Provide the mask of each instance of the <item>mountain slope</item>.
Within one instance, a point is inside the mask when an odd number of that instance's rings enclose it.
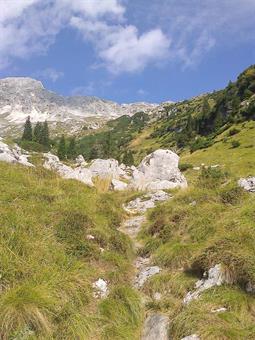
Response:
[[[67,131],[71,129],[75,131],[81,129],[86,123],[90,126],[98,126],[94,123],[101,123],[110,119],[124,115],[124,114],[131,115],[138,111],[149,111],[155,107],[155,104],[143,103],[123,104],[121,105],[114,102],[90,96],[82,96],[66,97],[58,95],[44,88],[41,82],[30,78],[12,78],[0,79],[0,124],[2,132],[5,129],[10,130],[11,127],[20,127],[29,115],[32,122],[48,120],[52,127],[60,126]]]

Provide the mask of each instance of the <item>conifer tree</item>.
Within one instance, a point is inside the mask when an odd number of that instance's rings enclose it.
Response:
[[[24,128],[23,134],[22,136],[22,140],[31,141],[32,141],[33,135],[32,131],[32,127],[30,119],[30,116],[28,116],[25,123]]]
[[[41,135],[40,143],[45,146],[48,147],[49,147],[49,130],[47,121],[45,121],[42,126]]]
[[[42,128],[42,124],[39,122],[37,122],[34,128],[34,140],[38,143],[42,142],[41,141]]]
[[[66,146],[65,137],[66,136],[62,135],[60,140],[59,142],[57,154],[60,160],[64,160],[66,157]]]
[[[133,153],[130,151],[125,151],[122,161],[125,165],[132,166],[134,163]]]
[[[70,139],[69,144],[67,150],[67,158],[70,159],[74,159],[76,156],[76,142],[74,137]]]

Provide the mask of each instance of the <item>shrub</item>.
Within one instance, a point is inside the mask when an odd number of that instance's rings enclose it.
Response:
[[[193,165],[189,163],[180,163],[179,166],[180,171],[185,171],[189,169],[193,168]]]
[[[220,192],[220,198],[222,203],[226,204],[230,204],[234,205],[239,203],[241,200],[244,194],[244,192],[242,188],[238,186],[233,186],[235,187],[225,188]]]
[[[212,189],[215,188],[221,184],[225,182],[228,176],[227,172],[222,171],[220,168],[215,168],[209,167],[207,168],[203,167],[200,174],[198,178],[198,184],[203,187]]]
[[[237,148],[241,145],[239,141],[235,140],[233,142],[232,140],[231,146],[232,144],[232,148]]]
[[[228,135],[228,136],[232,136],[240,132],[240,129],[234,128],[233,128],[229,130]]]

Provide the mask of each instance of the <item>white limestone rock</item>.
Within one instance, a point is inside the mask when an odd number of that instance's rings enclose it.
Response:
[[[93,177],[99,176],[97,177],[105,178],[120,179],[121,177],[125,178],[126,174],[124,170],[120,167],[118,161],[114,159],[97,159],[93,160],[89,168],[92,173]]]
[[[145,321],[141,339],[144,340],[167,340],[169,339],[168,334],[169,322],[169,318],[165,315],[159,313],[155,313],[148,316]]]
[[[212,314],[213,313],[220,313],[228,311],[227,310],[227,308],[223,307],[219,307],[221,308],[211,309]]]
[[[183,301],[184,304],[187,304],[193,300],[199,298],[202,292],[215,286],[220,286],[224,283],[229,283],[227,278],[224,274],[221,264],[217,264],[212,268],[209,269],[207,278],[204,278],[196,282],[195,286],[195,290],[192,292],[188,292]],[[207,276],[205,272],[204,276]]]
[[[25,166],[33,167],[34,165],[28,161],[29,153],[28,153],[20,148],[19,146],[15,144],[13,147],[9,146],[0,139],[0,161],[2,161],[10,163],[17,163],[21,164]]]
[[[112,190],[117,191],[122,191],[127,189],[128,184],[124,182],[117,179],[112,179],[111,184],[111,186]]]
[[[134,287],[138,288],[138,289],[142,287],[149,278],[159,273],[161,269],[157,266],[145,266],[147,267],[142,267],[138,274],[137,275],[135,279],[134,286]]]
[[[178,167],[179,156],[170,150],[159,149],[145,157],[137,168],[133,170],[133,177],[130,185],[134,188],[140,190],[153,190],[172,189],[178,187],[187,187],[187,182],[185,178],[181,173]]]
[[[249,177],[247,178],[242,178],[238,181],[238,185],[244,189],[245,190],[251,192],[255,192],[255,177]]]
[[[82,166],[77,167],[73,169],[73,168],[64,164],[60,161],[58,157],[50,153],[46,153],[45,155],[44,153],[45,161],[43,166],[47,169],[53,170],[57,172],[61,177],[68,179],[75,179],[84,183],[89,186],[94,186],[92,179],[92,175],[91,171],[87,168]]]
[[[93,288],[95,289],[94,296],[94,297],[99,298],[103,298],[107,296],[108,294],[108,285],[106,281],[104,279],[100,278],[98,280],[93,283]]]
[[[75,160],[76,163],[79,167],[81,165],[86,166],[87,164],[87,163],[82,155],[78,155]]]

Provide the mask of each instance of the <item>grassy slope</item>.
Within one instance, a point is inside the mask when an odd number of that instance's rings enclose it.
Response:
[[[1,274],[0,285],[1,292],[0,301],[0,339],[125,339],[136,338],[139,330],[141,313],[139,297],[130,287],[128,282],[132,271],[131,262],[133,254],[129,240],[116,229],[124,215],[120,205],[127,197],[120,194],[99,193],[76,181],[64,180],[41,168],[29,169],[19,166],[0,163],[1,178],[0,211],[1,228],[0,249]],[[105,301],[101,302],[93,297],[92,284],[99,276],[109,281],[111,293]],[[89,234],[95,236],[95,240],[86,240]],[[100,247],[106,249],[102,253]]]
[[[214,170],[201,176],[201,171],[190,169],[185,172],[189,182],[189,189],[175,193],[174,199],[152,211],[148,216],[149,220],[140,236],[145,245],[142,250],[142,254],[152,255],[155,263],[164,267],[164,271],[150,280],[144,289],[147,294],[157,291],[163,295],[160,302],[154,300],[152,295],[147,305],[147,309],[160,310],[169,314],[172,320],[170,332],[173,339],[179,339],[184,336],[195,333],[199,334],[202,339],[255,339],[255,300],[254,296],[247,294],[244,288],[247,282],[255,283],[255,272],[254,267],[255,257],[254,214],[255,208],[254,195],[243,192],[237,185],[237,179],[241,176],[255,175],[255,122],[248,122],[238,126],[240,132],[233,136],[225,138],[228,134],[228,130],[217,137],[218,142],[206,149],[197,151],[191,154],[185,150],[181,157],[181,163],[190,163],[194,166],[219,164],[221,170]],[[208,293],[204,293],[199,300],[193,302],[187,307],[182,305],[183,298],[188,291],[193,289],[195,281],[200,277],[202,272],[218,263],[223,263],[226,270],[233,282],[232,286],[228,285],[212,289]],[[212,313],[211,309],[226,307],[227,311],[223,313]],[[240,141],[241,145],[237,148],[232,148],[230,142],[234,139]]]

